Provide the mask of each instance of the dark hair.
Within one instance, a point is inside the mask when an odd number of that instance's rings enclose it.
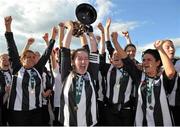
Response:
[[[89,58],[89,51],[88,53],[87,49],[83,48],[78,48],[78,49],[71,51],[71,60],[74,60],[75,56],[77,53],[77,52],[82,51],[86,52],[88,55]]]
[[[142,55],[142,57],[146,54],[150,54],[154,57],[156,61],[160,60],[160,64],[159,67],[163,66],[162,65],[161,58],[158,51],[155,49],[148,49],[144,51]]]
[[[128,47],[134,47],[136,50],[136,46],[133,44],[127,44],[124,49],[124,51],[126,51]]]

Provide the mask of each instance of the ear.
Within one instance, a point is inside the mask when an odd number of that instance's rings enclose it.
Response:
[[[75,70],[75,64],[73,60],[72,60],[71,64],[72,70]]]
[[[74,60],[71,60],[71,66],[74,66],[75,64]]]
[[[157,67],[159,67],[161,63],[161,61],[159,59],[156,63]]]

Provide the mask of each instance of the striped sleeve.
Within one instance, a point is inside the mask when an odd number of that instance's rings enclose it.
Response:
[[[52,39],[48,42],[50,43],[48,47],[46,48],[44,52],[40,58],[38,62],[35,66],[35,67],[41,75],[43,72],[43,70],[46,64],[50,57],[52,49],[53,49],[55,42],[56,41]]]
[[[89,58],[89,62],[88,71],[92,77],[93,80],[97,80],[98,78],[99,64],[99,54],[95,53],[90,53]]]
[[[21,64],[19,55],[17,47],[15,43],[14,37],[12,32],[6,32],[5,35],[7,43],[7,47],[9,56],[12,63],[11,66],[12,64],[12,70],[13,72],[11,73],[16,74],[18,72],[21,67]]]
[[[99,54],[94,53],[90,53],[89,58],[89,59],[91,63],[95,63],[99,64]]]

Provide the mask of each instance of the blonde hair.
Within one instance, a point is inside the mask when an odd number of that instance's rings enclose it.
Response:
[[[4,56],[8,56],[9,57],[8,53],[1,53],[0,56],[0,58]]]
[[[35,55],[35,53],[31,50],[27,50],[25,51],[21,54],[20,58],[21,64],[22,62],[25,57],[27,53],[31,53]]]

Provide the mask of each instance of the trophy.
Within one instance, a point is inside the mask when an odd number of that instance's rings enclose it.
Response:
[[[78,5],[75,12],[76,13],[77,21],[75,21],[74,20],[73,25],[74,26],[73,33],[72,32],[73,36],[78,37],[84,33],[85,32],[86,32],[90,31],[91,27],[91,24],[94,23],[97,17],[97,15],[96,11],[93,6],[90,6],[92,5],[85,3],[81,3],[83,4]]]

